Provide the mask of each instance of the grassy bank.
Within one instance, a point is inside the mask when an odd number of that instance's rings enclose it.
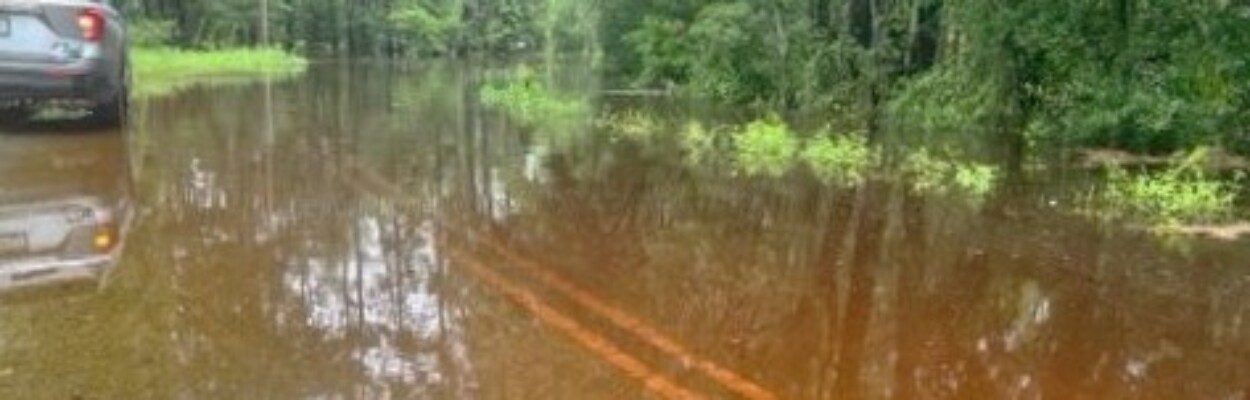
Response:
[[[167,94],[187,85],[208,79],[246,77],[269,75],[287,76],[301,74],[307,67],[308,63],[306,59],[277,49],[265,49],[243,48],[212,50],[192,50],[169,48],[144,48],[131,49],[131,58],[135,84],[134,94],[140,97]]]

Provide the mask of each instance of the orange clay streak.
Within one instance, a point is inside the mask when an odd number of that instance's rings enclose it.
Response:
[[[737,394],[751,400],[771,400],[779,398],[766,389],[734,372],[714,362],[703,359],[693,354],[681,345],[639,319],[599,299],[588,291],[582,289],[563,277],[521,256],[495,241],[483,240],[485,244],[523,270],[534,275],[542,282],[560,292],[582,306],[607,319],[619,327],[633,334],[672,357],[694,366],[698,370]]]
[[[669,356],[694,367],[720,384],[743,397],[752,400],[776,400],[777,396],[761,386],[714,362],[697,356],[678,343],[639,319],[605,302],[559,275],[519,255],[505,246],[493,240],[484,243],[520,268],[535,275],[539,280],[565,295],[580,305],[605,318],[620,328],[640,338]],[[361,183],[388,196],[403,199],[405,195],[402,189],[387,181],[374,171],[352,160],[350,163],[363,179]],[[441,228],[465,237],[464,233],[446,224],[439,224]],[[573,325],[577,322],[569,320]]]
[[[703,398],[676,384],[664,376],[653,371],[640,361],[622,350],[603,337],[584,327],[576,321],[544,303],[533,293],[503,277],[489,268],[477,263],[458,250],[453,249],[449,251],[453,260],[475,277],[534,315],[548,325],[553,327],[570,337],[576,342],[620,370],[627,376],[642,382],[647,389],[665,399],[701,399]]]

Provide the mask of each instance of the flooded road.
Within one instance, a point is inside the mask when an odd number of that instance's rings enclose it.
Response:
[[[498,399],[773,398],[820,399],[1250,398],[1250,247],[1241,243],[1194,238],[1164,239],[1052,208],[1053,183],[1022,182],[1003,187],[981,207],[945,197],[916,195],[895,183],[874,181],[846,189],[820,184],[809,177],[755,178],[684,162],[680,152],[589,133],[592,123],[575,120],[554,128],[521,125],[481,105],[477,89],[488,72],[462,65],[407,67],[364,65],[318,68],[292,82],[198,88],[141,103],[130,132],[25,132],[0,134],[5,191],[51,180],[122,189],[135,212],[120,259],[102,280],[19,290],[0,297],[0,399],[296,399],[477,398]],[[593,86],[593,79],[567,73],[568,84]],[[594,99],[595,107],[625,107]]]

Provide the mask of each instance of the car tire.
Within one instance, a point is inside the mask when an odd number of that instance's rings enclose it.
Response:
[[[121,128],[126,121],[129,110],[129,92],[128,88],[124,87],[119,90],[115,97],[98,104],[91,108],[91,118],[95,123],[104,128]]]

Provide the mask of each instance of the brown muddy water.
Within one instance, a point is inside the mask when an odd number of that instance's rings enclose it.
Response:
[[[97,132],[66,126],[12,128],[0,137],[0,192],[119,197],[133,214],[120,259],[100,280],[15,290],[0,296],[0,399],[630,399],[640,398],[929,399],[1244,399],[1250,397],[1250,255],[1247,242],[1160,237],[1068,212],[1054,200],[1064,179],[1036,179],[1002,186],[980,206],[946,196],[920,195],[885,180],[839,189],[798,174],[769,180],[684,162],[679,151],[592,134],[589,123],[566,124],[559,134],[515,122],[481,105],[477,93],[485,71],[464,65],[409,67],[362,65],[319,67],[293,82],[197,88],[140,103],[128,132]],[[569,85],[594,85],[581,74],[560,74]],[[28,195],[0,197],[8,206],[33,199]]]

